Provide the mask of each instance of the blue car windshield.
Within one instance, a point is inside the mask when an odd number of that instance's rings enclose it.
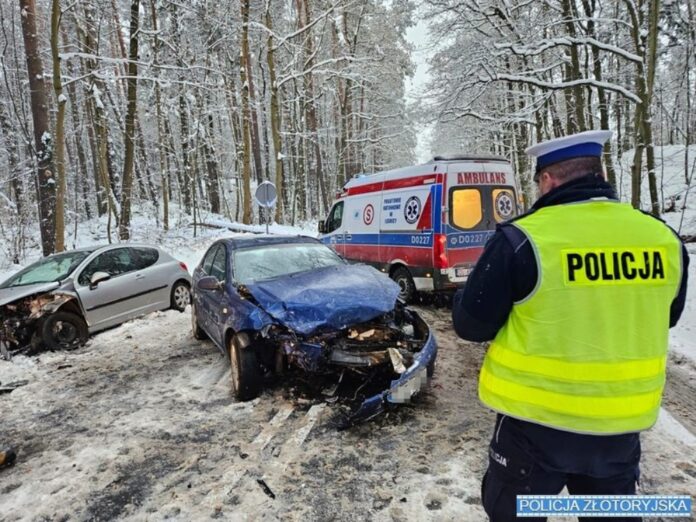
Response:
[[[5,288],[34,284],[60,281],[68,276],[92,251],[74,251],[53,255],[45,258],[29,266],[8,279],[0,287]]]
[[[234,266],[235,282],[242,284],[249,284],[259,281],[263,281],[282,276],[294,274],[345,263],[333,250],[322,244],[308,243],[293,243],[285,244],[266,245],[259,247],[240,249],[234,252]]]

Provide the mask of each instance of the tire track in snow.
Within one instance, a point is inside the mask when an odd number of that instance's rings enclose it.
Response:
[[[314,405],[303,415],[293,415],[297,410],[290,403],[281,405],[273,416],[258,433],[249,444],[241,445],[245,466],[231,465],[219,481],[225,485],[224,490],[206,500],[212,508],[223,503],[224,499],[243,487],[245,480],[250,480],[245,489],[256,493],[250,496],[246,494],[243,502],[257,505],[268,500],[261,488],[255,482],[262,480],[268,485],[281,483],[288,467],[302,458],[302,447],[316,425],[323,417],[327,407],[323,404]]]

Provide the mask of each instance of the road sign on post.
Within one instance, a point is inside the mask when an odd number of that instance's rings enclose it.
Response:
[[[268,235],[269,229],[270,209],[275,206],[277,199],[277,191],[275,185],[269,181],[265,181],[259,184],[255,192],[255,200],[260,206],[266,209],[265,212],[266,232]]]

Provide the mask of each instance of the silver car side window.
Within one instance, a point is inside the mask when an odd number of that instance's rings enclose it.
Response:
[[[97,272],[105,272],[115,277],[138,269],[130,254],[130,248],[116,248],[118,249],[109,250],[100,254],[87,265],[78,278],[78,283],[84,286],[89,285],[92,275]]]
[[[159,253],[157,249],[138,247],[136,248],[130,248],[130,254],[137,271],[150,267],[155,264],[159,258]]]

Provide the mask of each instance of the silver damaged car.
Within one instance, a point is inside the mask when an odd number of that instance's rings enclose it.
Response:
[[[183,311],[190,302],[191,279],[186,265],[155,246],[134,244],[121,244],[99,247],[89,247],[52,255],[44,258],[12,276],[0,285],[0,349],[5,357],[17,352],[73,348],[85,342],[88,335],[151,312],[170,308]]]

